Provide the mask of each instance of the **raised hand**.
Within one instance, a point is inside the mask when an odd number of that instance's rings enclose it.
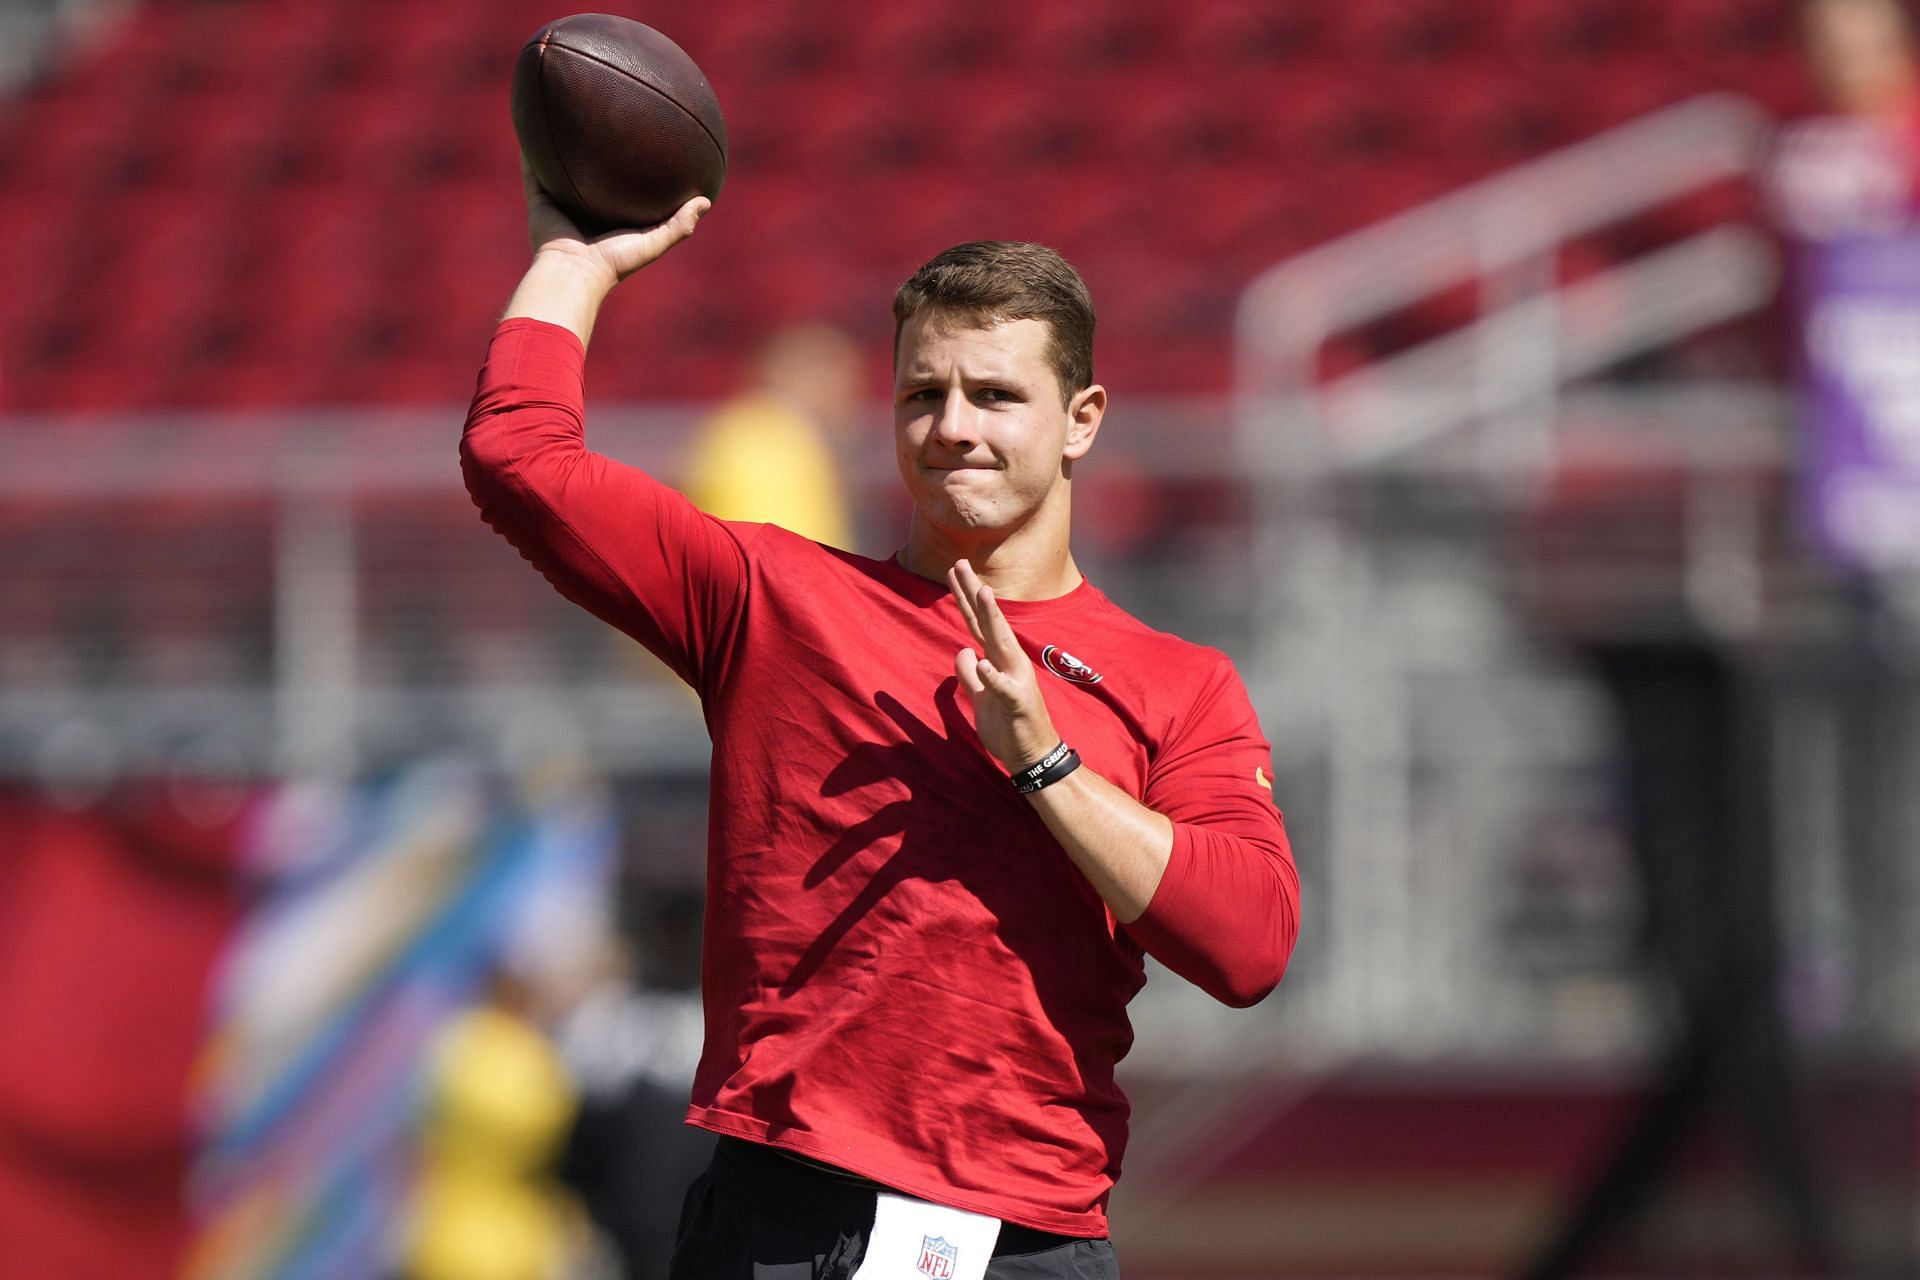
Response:
[[[608,287],[652,262],[690,234],[712,203],[701,195],[688,200],[668,221],[644,230],[616,230],[589,239],[539,185],[523,155],[520,168],[528,207],[529,240],[536,255],[546,252],[574,256],[606,273]]]
[[[1020,645],[990,587],[982,582],[967,560],[961,558],[947,573],[948,586],[980,650],[962,648],[956,656],[956,675],[973,704],[976,729],[985,747],[1013,774],[1038,761],[1061,740],[1054,730],[1033,664]]]
[[[510,300],[503,318],[527,317],[568,328],[586,345],[603,302],[618,282],[652,262],[689,235],[711,204],[704,196],[691,198],[666,222],[650,229],[614,231],[589,239],[539,185],[523,155],[521,169],[528,210],[529,237],[534,250],[533,261]]]

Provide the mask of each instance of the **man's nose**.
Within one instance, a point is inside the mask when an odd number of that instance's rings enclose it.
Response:
[[[975,438],[972,406],[962,390],[953,388],[943,400],[933,427],[934,438],[944,444],[956,446],[972,443]]]

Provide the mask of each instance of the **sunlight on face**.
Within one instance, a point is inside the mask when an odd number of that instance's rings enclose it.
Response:
[[[939,528],[1011,531],[1065,493],[1063,461],[1069,454],[1070,414],[1046,351],[1050,333],[1044,321],[1025,319],[980,326],[936,312],[915,317],[902,329],[896,366],[894,407],[897,457],[903,479],[921,517]]]

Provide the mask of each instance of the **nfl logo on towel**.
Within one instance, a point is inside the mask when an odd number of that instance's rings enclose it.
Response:
[[[942,1237],[924,1236],[916,1269],[935,1280],[950,1280],[954,1276],[958,1253],[957,1247],[949,1243]]]

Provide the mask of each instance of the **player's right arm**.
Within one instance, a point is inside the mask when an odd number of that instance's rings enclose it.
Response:
[[[521,171],[528,209],[533,262],[509,302],[503,319],[525,318],[543,321],[570,330],[585,348],[590,342],[594,321],[606,297],[618,283],[663,255],[691,233],[712,203],[705,197],[690,198],[667,222],[647,230],[614,232],[588,240],[539,185],[523,157]]]
[[[746,566],[738,528],[706,517],[682,496],[645,473],[588,450],[584,441],[584,358],[594,319],[611,288],[689,235],[708,202],[697,197],[661,227],[588,239],[531,183],[527,198],[534,258],[494,336],[463,431],[460,460],[468,488],[486,521],[502,534],[568,598],[638,639],[698,690],[707,691],[745,589]]]

